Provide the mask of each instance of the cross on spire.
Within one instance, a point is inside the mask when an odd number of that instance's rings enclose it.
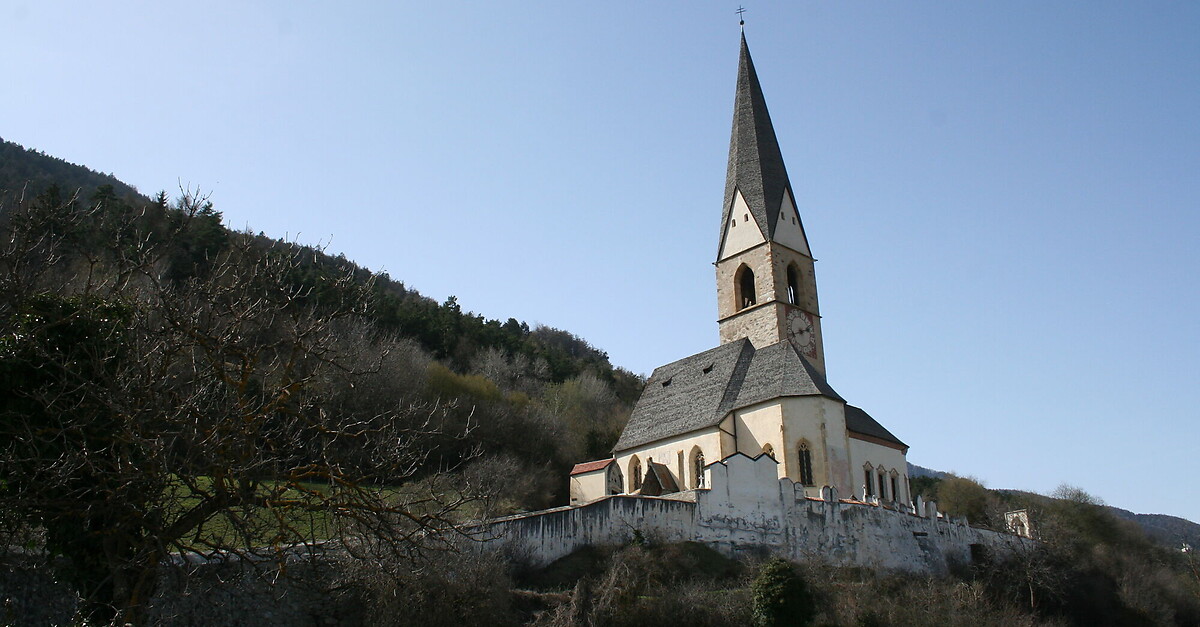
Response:
[[[744,14],[746,10],[743,6],[739,5],[739,7],[736,12],[739,16],[739,25],[744,27],[745,22],[744,18]]]

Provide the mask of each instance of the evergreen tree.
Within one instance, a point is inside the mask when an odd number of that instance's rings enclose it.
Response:
[[[815,614],[815,608],[811,593],[803,580],[788,561],[777,558],[773,558],[764,563],[752,584],[752,614],[755,625],[762,627],[802,626],[810,623]]]

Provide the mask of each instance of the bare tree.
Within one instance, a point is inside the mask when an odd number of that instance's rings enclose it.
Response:
[[[195,553],[258,562],[297,554],[298,548],[328,545],[415,557],[459,533],[454,511],[478,496],[466,485],[447,491],[417,493],[404,488],[405,481],[426,470],[425,450],[432,441],[456,436],[442,430],[443,408],[417,401],[414,395],[387,397],[377,392],[388,374],[390,340],[377,336],[362,318],[371,290],[346,272],[331,272],[306,262],[312,251],[293,245],[267,245],[247,234],[230,234],[218,249],[192,256],[187,273],[173,272],[172,258],[200,218],[212,219],[211,205],[200,195],[187,192],[173,209],[161,201],[141,212],[102,204],[81,210],[76,202],[20,200],[0,210],[0,382],[8,393],[0,403],[0,520],[9,532],[35,533],[45,557],[57,559],[62,577],[76,587],[93,619],[142,623],[159,568],[172,555]]]

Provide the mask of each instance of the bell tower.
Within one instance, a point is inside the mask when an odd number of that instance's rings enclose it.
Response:
[[[811,364],[824,373],[825,369],[813,259],[758,79],[743,32],[741,45],[731,141],[716,269],[719,332],[722,344],[747,337],[757,349],[790,339]]]

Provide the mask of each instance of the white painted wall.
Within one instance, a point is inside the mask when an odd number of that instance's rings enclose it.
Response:
[[[589,472],[570,475],[569,492],[571,505],[579,505],[605,496],[608,477],[608,467]]]
[[[693,447],[699,447],[707,464],[723,458],[720,433],[717,427],[711,427],[680,436],[662,440],[638,448],[625,451],[615,457],[624,476],[626,493],[632,492],[632,478],[629,471],[629,465],[635,454],[641,462],[643,477],[649,460],[666,465],[680,489],[691,489],[696,487],[694,479],[689,469],[690,455]]]
[[[780,465],[778,469],[780,478],[786,477],[796,482],[800,480],[798,448],[802,439],[809,443],[812,456],[815,484],[805,490],[809,496],[817,496],[821,485],[832,485],[844,496],[852,492],[851,456],[845,424],[844,405],[838,401],[818,396],[780,398],[735,412],[733,421],[737,438],[737,451],[752,457],[757,456],[766,444],[770,444]]]
[[[776,225],[774,240],[796,251],[811,257],[811,253],[808,246],[798,212],[789,193],[785,189],[779,212],[779,220]]]
[[[718,259],[723,260],[744,251],[753,246],[765,242],[765,236],[757,224],[739,190],[735,194],[733,205],[729,220],[723,227],[724,233]],[[765,278],[769,280],[769,277],[758,278],[760,282]]]
[[[768,443],[776,453],[777,462],[780,451],[784,450],[787,444],[784,439],[783,428],[783,407],[782,398],[734,412],[734,419],[737,447],[737,451],[751,457],[757,457],[763,450]],[[780,467],[780,476],[786,476],[783,463]]]
[[[897,483],[901,492],[898,498],[887,495],[887,499],[900,501],[906,503],[911,500],[908,490],[908,481],[906,457],[901,451],[885,446],[851,437],[849,440],[853,483],[852,493],[857,497],[863,497],[864,467],[868,462],[876,470],[882,467],[888,472],[895,470],[899,476]],[[843,496],[849,494],[842,491]],[[875,492],[878,494],[878,485]]]
[[[610,496],[579,507],[568,507],[506,518],[481,525],[481,550],[503,550],[534,565],[544,565],[589,544],[626,544],[636,531],[652,541],[701,541],[730,556],[765,551],[794,560],[818,559],[836,564],[935,574],[946,572],[952,562],[969,563],[972,543],[982,545],[998,556],[1035,547],[1032,541],[1014,535],[972,528],[960,521],[922,517],[900,510],[846,501],[822,501],[797,495],[795,485],[789,479],[779,479],[775,461],[765,456],[755,460],[739,454],[709,466],[707,480],[711,488],[662,497]]]

